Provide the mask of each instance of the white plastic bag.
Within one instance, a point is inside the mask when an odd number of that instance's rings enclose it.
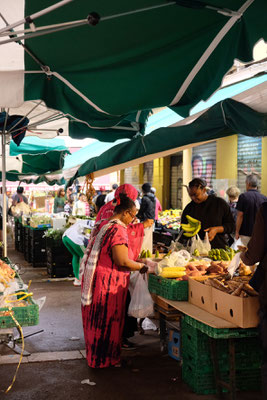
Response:
[[[139,273],[138,277],[137,277],[134,289],[131,297],[131,301],[129,305],[128,311],[128,315],[132,316],[136,318],[144,318],[152,314],[153,314],[153,301],[150,294],[148,290],[147,280],[146,275],[144,279],[144,277]]]
[[[190,250],[190,253],[193,254],[195,250],[197,250],[201,256],[207,256],[208,254],[211,249],[211,245],[209,241],[208,234],[208,232],[206,232],[205,237],[203,241],[201,240],[198,234],[192,238]]]
[[[142,245],[141,250],[149,250],[152,254],[153,250],[153,225],[152,227],[146,228],[144,230],[144,236]]]
[[[233,277],[234,273],[239,266],[240,264],[241,257],[241,253],[239,251],[238,254],[237,252],[231,261],[228,267],[228,273],[230,274],[231,278]]]
[[[241,240],[241,238],[237,239],[237,240],[235,239],[233,244],[231,245],[231,249],[232,247],[235,251],[239,250],[238,247],[239,246],[243,246],[243,244]]]

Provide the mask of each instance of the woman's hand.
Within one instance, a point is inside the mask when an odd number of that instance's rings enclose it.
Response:
[[[154,222],[154,220],[152,219],[148,219],[143,222],[144,228],[148,228],[152,226],[153,226]]]
[[[145,274],[148,270],[148,267],[144,264],[140,264],[142,265],[140,269],[139,270],[140,275],[141,274]]]
[[[218,233],[222,233],[224,232],[224,228],[222,226],[219,226],[215,227],[211,227],[206,229],[205,232],[208,232],[208,235],[209,241],[215,240],[214,239],[217,234]]]

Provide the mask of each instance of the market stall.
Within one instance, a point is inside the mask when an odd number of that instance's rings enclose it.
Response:
[[[15,217],[15,249],[23,254],[26,261],[32,264],[33,267],[47,267],[47,273],[50,278],[63,277],[73,277],[72,255],[63,243],[63,237],[67,229],[79,222],[85,227],[77,231],[74,228],[74,236],[82,236],[83,240],[87,237],[87,241],[94,223],[95,219],[92,217],[76,216],[78,217],[68,216],[63,213],[56,214],[33,212],[32,213]]]
[[[258,314],[259,306],[259,295],[248,283],[257,267],[249,267],[240,262],[239,252],[227,247],[223,249],[215,249],[205,248],[204,241],[199,240],[198,246],[193,245],[196,240],[190,239],[187,249],[177,242],[172,242],[167,254],[156,254],[150,259],[157,262],[154,274],[149,274],[149,282],[148,286],[154,302],[154,308],[160,322],[161,348],[168,350],[169,355],[178,361],[182,361],[182,377],[195,393],[202,394],[220,393],[228,390],[231,399],[235,399],[237,389],[242,391],[257,390],[260,386],[261,353],[257,327],[259,322]]]

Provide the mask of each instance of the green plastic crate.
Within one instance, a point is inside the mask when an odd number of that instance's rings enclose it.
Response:
[[[247,329],[241,328],[231,329],[229,328],[219,329],[211,327],[205,324],[200,322],[189,316],[185,315],[184,320],[191,326],[196,328],[207,335],[213,338],[218,339],[239,338],[254,337],[258,336],[258,329],[256,328],[245,328]]]
[[[151,293],[158,294],[159,288],[159,281],[157,276],[153,274],[149,274],[148,284],[148,288],[150,292]]]
[[[182,342],[182,356],[190,361],[197,369],[206,371],[207,372],[212,372],[213,368],[212,359],[209,340],[208,336],[197,329],[188,324],[183,319],[181,328]],[[250,337],[246,338],[236,338],[235,341],[236,368],[242,370],[249,369],[256,369],[260,368],[261,362],[261,349],[260,342],[258,337]],[[228,339],[216,340],[216,352],[217,350],[219,364],[221,363],[222,370],[228,370],[229,362],[229,347]]]
[[[174,279],[169,279],[154,275],[150,274],[148,287],[150,292],[161,296],[165,298],[170,300],[183,301],[188,301],[188,281],[178,281]]]
[[[182,378],[185,383],[197,394],[204,394],[202,395],[215,394],[216,392],[215,379],[213,373],[206,373],[202,371],[196,371],[192,364],[186,360],[183,360],[182,369]],[[250,391],[259,390],[261,384],[260,373],[260,369],[256,369],[258,370],[236,371],[236,384],[237,390],[244,391]],[[222,372],[221,377],[224,381],[229,382],[229,376],[228,372]],[[223,391],[227,391],[224,388]]]
[[[31,326],[38,325],[39,321],[39,309],[38,305],[34,303],[31,299],[29,299],[29,303],[27,306],[23,307],[13,307],[12,310],[14,312],[14,316],[15,318],[21,326]],[[1,316],[2,312],[4,312],[8,311],[8,307],[3,307],[5,308],[0,308],[0,329],[16,327],[15,323],[10,315]]]

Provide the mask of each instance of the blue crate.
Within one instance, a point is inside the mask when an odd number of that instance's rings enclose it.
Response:
[[[178,361],[181,360],[181,338],[180,333],[179,331],[170,329],[169,331],[168,350],[168,355],[174,359]]]

